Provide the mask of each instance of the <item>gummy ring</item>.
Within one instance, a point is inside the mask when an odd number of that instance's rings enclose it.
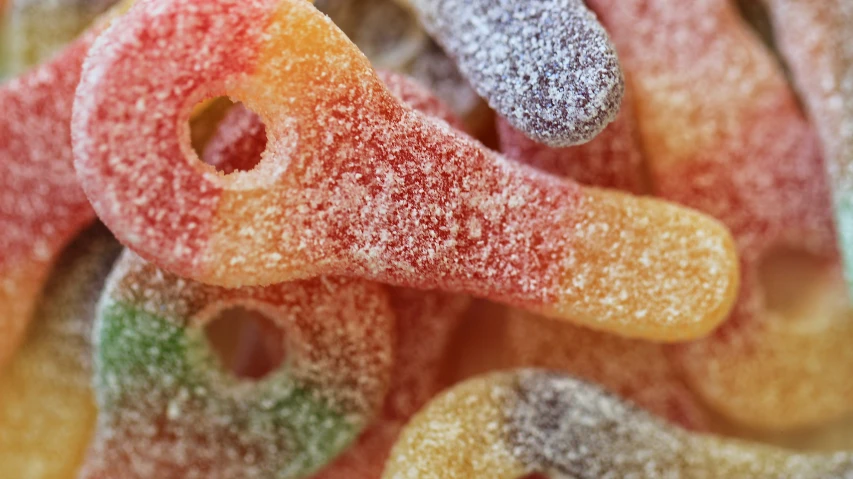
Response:
[[[362,434],[352,446],[312,477],[318,479],[346,477],[350,479],[374,479],[381,475],[383,464],[399,432],[407,420],[442,387],[440,367],[452,332],[460,321],[469,301],[467,297],[397,288],[392,288],[389,292],[396,319],[397,340],[388,394],[385,398],[382,413]],[[219,125],[216,134],[202,154],[205,164],[215,165],[222,172],[252,169],[251,160],[259,157],[266,143],[265,127],[257,115],[241,106],[233,109]],[[378,75],[393,94],[407,105],[459,128],[462,124],[448,108],[427,90],[403,75],[380,71]]]
[[[136,6],[97,41],[90,54],[76,100],[73,123],[75,160],[79,178],[99,216],[127,246],[164,269],[202,282],[227,286],[260,285],[322,275],[352,275],[418,289],[440,288],[494,299],[623,334],[669,340],[689,338],[706,333],[726,314],[737,285],[737,266],[728,232],[714,220],[655,200],[585,188],[510,162],[463,135],[400,104],[386,89],[356,47],[310,4],[299,0],[204,1],[153,0]],[[268,145],[260,163],[251,171],[224,176],[198,161],[186,144],[186,117],[194,102],[224,92],[257,113],[266,125]]]
[[[248,171],[254,168],[257,160],[262,155],[267,143],[266,127],[260,117],[240,104],[231,109],[217,126],[211,139],[205,147],[201,157],[204,163],[215,167],[218,171],[227,174],[237,171]],[[414,109],[444,121],[454,128],[461,130],[463,126],[460,119],[440,100],[429,91],[405,75],[382,70],[378,70],[377,75],[393,95]]]
[[[95,389],[99,410],[96,436],[81,477],[190,477],[241,477],[248,472],[278,477],[302,477],[317,470],[346,448],[379,411],[387,390],[391,367],[395,318],[383,286],[356,280],[325,278],[261,288],[223,289],[180,279],[128,253],[119,260],[103,293],[95,325],[96,371]],[[288,356],[280,367],[257,382],[247,383],[221,370],[204,338],[203,326],[219,312],[237,305],[262,312],[285,331]]]
[[[853,458],[849,453],[829,454],[798,454],[768,446],[688,432],[659,420],[593,385],[568,377],[537,370],[520,370],[479,377],[460,384],[436,398],[407,425],[393,450],[382,478],[387,479],[516,479],[536,473],[555,478],[570,477],[582,478],[619,477],[649,478],[672,477],[790,477],[807,478],[846,477],[853,471]]]
[[[853,355],[846,345],[853,334],[846,297],[838,287],[837,254],[829,199],[817,135],[805,119],[779,65],[726,2],[691,2],[689,8],[674,0],[629,1],[593,0],[589,5],[599,13],[617,45],[632,86],[653,191],[660,196],[711,214],[729,226],[738,244],[742,274],[740,295],[729,319],[708,338],[676,347],[674,356],[693,390],[717,411],[743,425],[772,430],[790,429],[824,422],[851,410]],[[814,276],[786,293],[779,308],[770,302],[774,289],[761,284],[761,267],[773,264],[781,248],[808,254]],[[771,277],[792,276],[790,268]],[[691,40],[673,44],[673,37]],[[802,281],[802,270],[794,274]]]
[[[331,463],[312,477],[317,479],[346,477],[350,479],[374,479],[381,475],[383,464],[404,423],[444,385],[440,380],[440,367],[451,333],[462,318],[461,314],[468,304],[468,298],[441,293],[392,288],[389,293],[396,318],[397,340],[389,389],[385,398],[382,412],[361,435],[358,440]],[[265,127],[257,115],[241,106],[233,109],[219,125],[216,133],[202,154],[203,162],[216,166],[219,171],[249,170],[251,166],[251,160],[259,157],[266,144]],[[392,94],[413,108],[445,121],[458,129],[462,124],[450,110],[427,90],[403,75],[381,71],[376,72]]]

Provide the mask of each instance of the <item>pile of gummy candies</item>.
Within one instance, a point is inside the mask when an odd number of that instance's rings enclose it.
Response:
[[[844,277],[853,278],[853,0],[95,0],[0,0],[0,371],[0,479],[307,478],[319,479],[728,478],[853,478],[853,311]]]

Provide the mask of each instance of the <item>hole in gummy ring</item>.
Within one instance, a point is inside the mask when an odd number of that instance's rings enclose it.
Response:
[[[238,306],[220,311],[205,327],[205,333],[212,351],[225,369],[241,379],[259,380],[280,367],[286,356],[284,332],[268,317],[261,312]]]
[[[210,100],[198,103],[193,110],[199,112],[190,122],[190,130],[191,144],[197,155],[203,162],[212,166],[219,172],[227,175],[234,172],[252,170],[257,166],[266,147],[266,128],[260,117],[239,102],[235,103],[226,97],[217,97]]]

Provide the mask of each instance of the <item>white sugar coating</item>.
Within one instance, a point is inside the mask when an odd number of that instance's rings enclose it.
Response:
[[[77,36],[94,20],[102,13],[108,10],[118,0],[11,0],[7,6],[6,18],[0,18],[0,22],[6,22],[5,39],[0,36],[0,43],[6,53],[7,71],[11,74],[18,73],[43,61]]]
[[[836,241],[830,213],[830,203],[816,133],[803,115],[778,63],[727,2],[697,1],[686,4],[669,0],[621,1],[594,0],[590,2],[610,30],[634,89],[646,155],[656,193],[714,215],[730,226],[739,247],[743,274],[739,300],[728,320],[709,338],[680,347],[679,360],[693,389],[720,413],[742,424],[758,428],[783,429],[818,424],[837,417],[850,409],[848,381],[850,359],[843,346],[850,336],[845,302],[837,292],[837,277],[831,264],[836,260]],[[797,288],[792,307],[772,308],[757,271],[780,247],[809,254],[824,269],[804,287]],[[789,270],[779,275],[802,276]]]
[[[223,290],[184,280],[164,272],[127,253],[110,276],[101,305],[96,329],[97,369],[96,391],[100,410],[95,442],[86,462],[82,478],[118,477],[205,478],[302,477],[315,471],[351,443],[379,410],[388,386],[394,337],[394,318],[382,287],[352,280],[322,278],[308,282],[235,290]],[[287,357],[281,366],[259,382],[244,382],[222,371],[203,339],[202,326],[218,312],[237,305],[260,311],[285,331]]]
[[[80,68],[92,34],[71,44],[51,61],[0,85],[0,190],[0,290],[0,364],[7,359],[21,336],[51,263],[72,237],[95,217],[74,173],[70,133],[70,122],[74,91],[79,80]]]
[[[853,47],[848,47],[853,35],[849,27],[853,19],[853,4],[848,0],[832,0],[820,2],[801,0],[765,0],[773,21],[775,38],[793,74],[796,86],[802,94],[806,108],[821,135],[831,176],[841,191],[845,192],[853,190],[853,130],[845,129],[843,125],[853,108]]]
[[[316,0],[315,6],[328,15],[361,50],[370,60],[375,68],[406,71],[406,66],[424,50],[430,40],[414,16],[391,0]]]
[[[637,117],[630,95],[630,88],[626,88],[624,101],[616,119],[591,141],[583,145],[563,148],[552,148],[527,138],[523,133],[515,129],[503,118],[497,118],[497,129],[501,152],[508,157],[562,177],[570,178],[582,184],[622,190],[637,194],[646,193],[649,188],[645,176],[643,151],[640,143]]]
[[[599,16],[617,47],[624,70],[630,79],[647,160],[652,171],[665,168],[706,151],[710,161],[728,162],[730,154],[751,146],[743,137],[744,109],[753,108],[772,117],[775,106],[793,99],[790,95],[779,100],[779,88],[787,89],[784,77],[779,75],[778,66],[761,46],[758,40],[741,20],[731,3],[714,0],[697,0],[684,4],[676,0],[589,0],[588,4]],[[727,143],[731,151],[720,152],[720,143]],[[762,135],[755,135],[759,140],[770,136],[765,130]]]
[[[616,117],[622,97],[624,83],[617,56],[605,31],[581,0],[516,1],[512,0],[415,0],[410,2],[418,12],[425,27],[456,62],[461,72],[498,113],[532,139],[554,146],[566,146],[589,141]]]

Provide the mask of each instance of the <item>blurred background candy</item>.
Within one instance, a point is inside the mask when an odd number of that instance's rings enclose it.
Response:
[[[798,454],[768,446],[688,432],[659,420],[589,383],[541,370],[520,370],[474,378],[445,392],[425,407],[407,427],[393,449],[383,479],[516,479],[537,473],[549,478],[568,477],[586,478],[615,477],[657,478],[663,477],[816,478],[842,478],[853,474],[853,460],[849,453],[825,454]]]
[[[8,0],[7,12],[4,18],[3,43],[5,53],[6,71],[14,75],[40,63],[59,51],[71,40],[81,33],[101,14],[119,1],[117,0]]]
[[[90,338],[94,321],[95,307],[107,275],[120,250],[119,245],[103,225],[96,225],[83,232],[65,249],[57,263],[45,288],[23,347],[0,375],[0,477],[38,479],[67,479],[75,477],[94,429],[96,409],[90,386],[92,374],[92,351]]]

